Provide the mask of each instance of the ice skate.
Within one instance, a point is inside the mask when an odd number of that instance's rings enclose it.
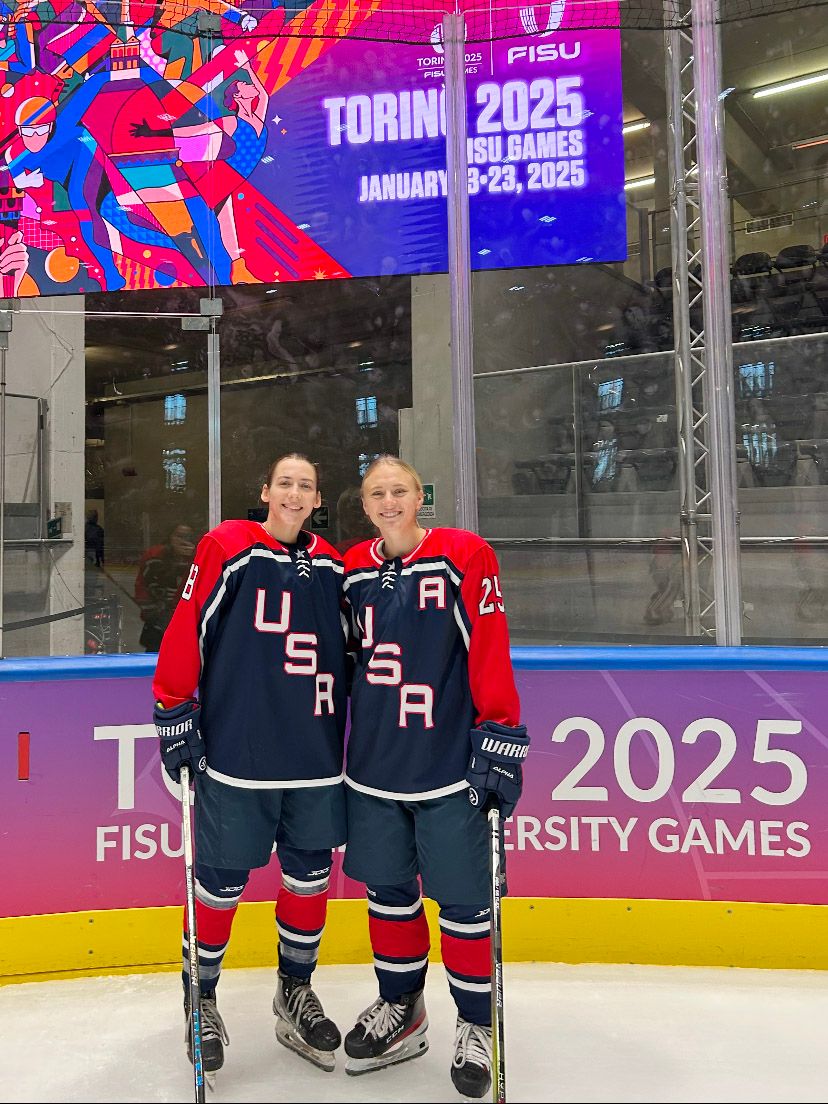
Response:
[[[335,1067],[334,1051],[341,1045],[341,1035],[333,1021],[326,1017],[320,1002],[309,982],[279,972],[278,986],[273,1002],[273,1011],[277,1018],[276,1037],[283,1044],[326,1072],[332,1072]]]
[[[206,1083],[212,1090],[215,1085],[215,1075],[224,1065],[224,1046],[229,1044],[229,1037],[217,1006],[215,993],[201,996],[202,1036],[202,1066]],[[193,1062],[192,1049],[191,1020],[189,994],[185,998],[186,1032],[185,1036],[188,1060]]]
[[[391,1003],[380,997],[360,1016],[358,1022],[345,1038],[346,1074],[358,1075],[421,1056],[428,1050],[427,1030],[428,1022],[422,990],[402,996],[399,1002]]]
[[[477,1099],[486,1095],[491,1085],[492,1042],[491,1027],[473,1024],[458,1016],[455,1039],[455,1051],[451,1069],[451,1078],[455,1087],[461,1095]]]

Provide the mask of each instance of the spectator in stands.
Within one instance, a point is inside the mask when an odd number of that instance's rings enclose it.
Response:
[[[93,508],[87,511],[84,532],[85,558],[96,567],[102,567],[104,560],[104,529],[98,522],[98,511]]]
[[[135,582],[135,599],[141,610],[141,616],[144,623],[139,642],[148,653],[157,651],[186,581],[195,551],[195,535],[193,529],[185,524],[178,524],[173,529],[164,543],[150,547],[141,557]]]

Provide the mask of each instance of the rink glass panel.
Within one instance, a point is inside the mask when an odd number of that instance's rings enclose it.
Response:
[[[628,254],[627,262],[475,273],[473,285],[475,391],[480,532],[493,542],[500,558],[513,638],[518,643],[667,642],[684,639],[683,592],[679,538],[680,507],[671,284],[661,270],[670,264],[669,215],[657,212],[654,195],[668,195],[667,141],[663,99],[664,49],[661,34],[621,32],[625,125],[643,120],[651,125],[625,134],[625,178],[636,185],[625,190]],[[642,189],[636,182],[649,177],[652,181]]]
[[[102,537],[87,523],[84,542],[84,583],[86,602],[83,648],[86,653],[155,652],[188,574],[196,543],[208,528],[207,374],[205,334],[183,329],[184,316],[199,312],[199,295],[197,291],[178,290],[164,293],[153,292],[87,297],[86,334],[86,428],[85,503],[87,520],[94,510]],[[96,550],[96,537],[102,540],[103,560]]]
[[[359,489],[362,471],[377,454],[399,452],[399,414],[412,403],[411,280],[407,277],[382,278],[226,288],[219,293],[225,310],[220,321],[222,517],[264,517],[266,509],[258,498],[268,467],[279,456],[296,450],[320,465],[322,504],[313,514],[308,527],[344,551],[353,542],[375,535],[362,510]]]
[[[515,642],[664,643],[685,639],[679,547],[679,501],[674,381],[663,37],[658,32],[622,32],[624,121],[651,124],[625,136],[627,262],[500,270],[473,275],[474,357],[480,529],[499,553]],[[170,290],[44,300],[16,317],[8,361],[10,391],[49,401],[44,438],[49,480],[39,503],[49,519],[63,517],[61,539],[29,534],[30,545],[12,545],[13,502],[32,504],[37,435],[27,410],[8,404],[6,458],[5,656],[144,650],[142,612],[135,590],[141,557],[183,519],[197,537],[208,527],[207,336],[181,327],[208,290]],[[822,642],[827,624],[828,394],[824,381],[828,336],[828,254],[824,144],[794,150],[796,141],[828,133],[823,85],[757,101],[750,92],[759,84],[828,68],[828,29],[814,11],[727,25],[722,31],[732,227],[730,242],[736,445],[746,642]],[[260,481],[273,455],[299,447],[322,460],[324,507],[312,524],[335,544],[365,535],[356,494],[360,469],[377,451],[399,451],[418,466],[436,493],[427,524],[455,523],[447,276],[424,275],[217,289],[225,312],[219,321],[222,515],[247,517],[257,508]],[[104,565],[84,559],[86,514],[94,509],[104,533]],[[745,135],[773,147],[768,157],[748,157]]]
[[[722,28],[723,88],[733,89],[725,101],[731,228],[730,248],[737,475],[742,544],[743,633],[747,642],[823,642],[828,628],[828,543],[828,385],[826,374],[828,347],[828,205],[825,174],[828,108],[823,85],[816,84],[756,97],[754,93],[806,74],[823,72],[828,64],[828,25],[815,11],[803,21],[790,12]],[[755,147],[745,144],[745,135],[751,136]]]

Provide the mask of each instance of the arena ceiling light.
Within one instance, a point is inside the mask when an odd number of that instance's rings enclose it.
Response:
[[[626,135],[644,130],[650,128],[651,122],[646,119],[641,119],[629,123],[625,123],[622,128],[622,134]]]
[[[655,183],[655,176],[652,175],[641,177],[633,178],[626,181],[624,186],[625,190],[630,190],[653,186]]]
[[[822,71],[783,82],[779,82],[760,87],[753,91],[753,98],[763,98],[797,90],[801,88],[817,84],[828,82],[828,71]]]

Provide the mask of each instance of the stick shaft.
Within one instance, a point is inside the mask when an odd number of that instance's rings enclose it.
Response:
[[[490,892],[491,926],[492,1002],[492,1097],[495,1104],[506,1104],[505,1040],[504,1023],[503,970],[501,910],[501,879],[500,875],[501,859],[500,810],[495,806],[488,810],[490,837]]]
[[[194,849],[191,825],[190,790],[190,774],[188,766],[182,766],[181,771],[182,837],[185,866],[186,912],[188,939],[190,1018],[190,1025],[195,1097],[196,1104],[205,1104],[205,1086],[202,1056],[202,1035],[201,998],[195,901],[194,864]]]

